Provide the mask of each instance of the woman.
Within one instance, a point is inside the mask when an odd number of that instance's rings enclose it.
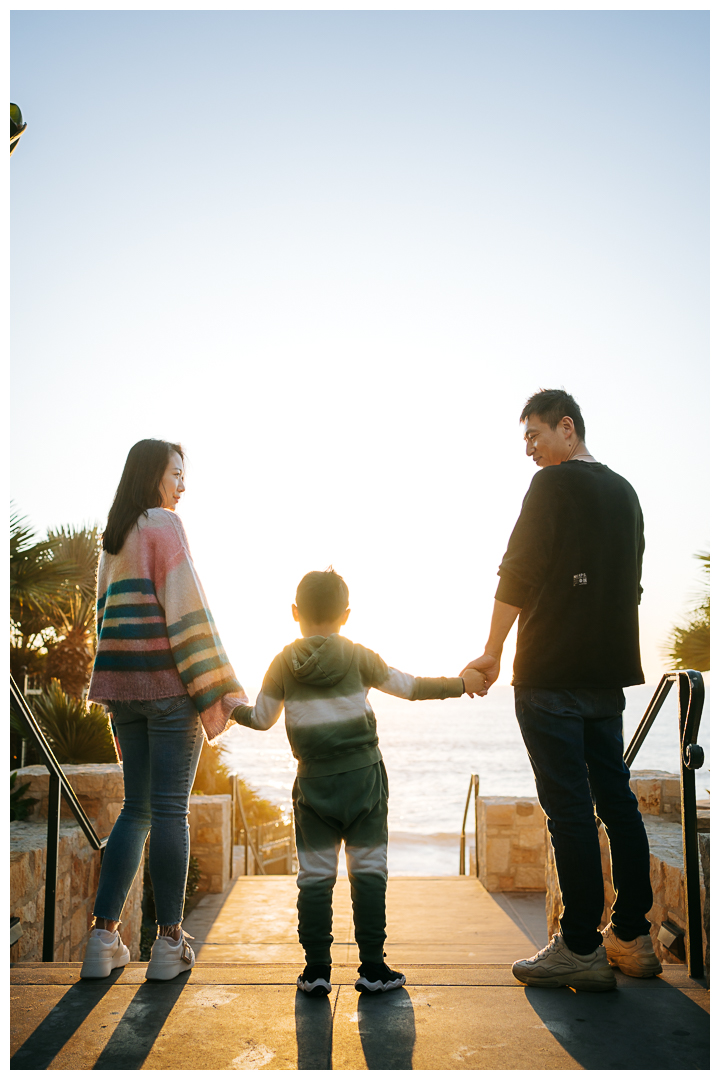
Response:
[[[145,841],[150,832],[149,863],[159,927],[146,975],[150,979],[170,979],[194,966],[194,954],[181,929],[189,856],[189,798],[205,733],[213,741],[228,727],[232,710],[247,699],[225,655],[191,558],[183,526],[174,512],[184,490],[184,454],[180,445],[147,438],[131,448],[108,518],[98,572],[98,647],[87,698],[105,704],[111,713],[122,753],[125,794],[124,805],[107,842],[94,909],[95,925],[90,936],[81,973],[82,977],[103,977],[129,961],[129,952],[117,933],[123,906],[142,860]]]

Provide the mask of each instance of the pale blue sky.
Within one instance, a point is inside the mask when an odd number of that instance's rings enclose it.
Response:
[[[179,508],[221,633],[241,681],[255,687],[272,655],[295,633],[287,612],[299,576],[332,562],[349,582],[353,613],[347,632],[414,674],[452,673],[483,649],[499,561],[535,466],[525,460],[517,418],[526,397],[540,386],[564,385],[584,408],[590,451],[633,482],[645,510],[647,545],[641,644],[648,681],[660,673],[659,645],[695,587],[694,550],[708,545],[708,14],[699,12],[52,12],[13,12],[11,94],[30,124],[12,161],[13,467],[10,492],[39,529],[65,522],[104,521],[128,448],[142,436],[180,439],[188,449],[187,494]]]

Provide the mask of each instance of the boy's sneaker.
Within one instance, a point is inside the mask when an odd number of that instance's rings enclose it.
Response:
[[[656,954],[649,934],[639,936],[629,941],[622,940],[617,936],[611,923],[602,931],[607,957],[610,964],[619,968],[621,972],[630,976],[644,978],[659,975],[662,971],[662,965]]]
[[[161,936],[157,937],[152,947],[150,959],[146,973],[146,980],[169,980],[182,973],[190,971],[195,962],[195,955],[193,950],[187,942],[187,935],[181,930],[181,936],[177,941],[171,937]]]
[[[556,933],[551,942],[531,958],[515,962],[512,966],[512,973],[520,981],[529,986],[554,988],[568,986],[576,990],[591,991],[607,991],[616,988],[616,980],[607,958],[604,946],[600,946],[590,954],[582,955],[573,953],[565,943],[561,933]]]
[[[306,965],[302,973],[297,980],[297,988],[310,996],[318,997],[326,996],[331,992],[332,988],[330,980],[331,976],[331,967],[327,965]]]
[[[386,963],[380,963],[362,962],[358,969],[359,977],[355,984],[355,989],[360,992],[373,993],[386,992],[403,986],[406,981],[405,975],[399,972],[391,970]]]
[[[118,931],[110,932],[102,929],[94,928],[91,933],[86,948],[80,978],[103,978],[108,976],[113,969],[126,965],[130,959],[129,951],[121,939]]]

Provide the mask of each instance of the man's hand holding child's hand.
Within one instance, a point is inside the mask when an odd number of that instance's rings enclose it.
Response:
[[[465,691],[472,699],[476,694],[481,697],[487,695],[485,674],[469,667],[462,671],[461,676],[463,679],[465,687]]]

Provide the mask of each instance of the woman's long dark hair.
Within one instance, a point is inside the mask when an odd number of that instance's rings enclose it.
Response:
[[[136,443],[129,452],[123,471],[108,517],[107,525],[103,535],[103,549],[110,554],[119,553],[129,532],[142,513],[147,517],[147,510],[161,505],[160,485],[172,452],[177,452],[184,461],[184,452],[181,445],[157,439],[145,439]]]

